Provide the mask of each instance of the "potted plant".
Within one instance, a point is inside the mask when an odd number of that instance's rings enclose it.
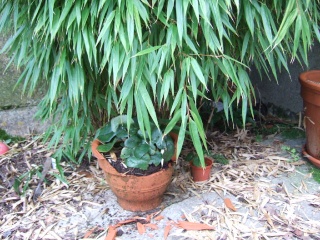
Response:
[[[186,160],[190,162],[190,170],[193,181],[198,182],[207,181],[210,177],[212,166],[212,165],[214,161],[212,158],[207,155],[204,155],[204,160],[205,164],[204,168],[201,164],[201,162],[199,156],[195,152],[191,152],[186,156]]]
[[[0,155],[3,155],[9,151],[9,147],[3,142],[0,142]]]
[[[301,95],[303,99],[304,107],[304,122],[306,133],[306,144],[303,149],[303,153],[309,160],[312,163],[320,169],[320,70],[313,70],[311,71],[307,71],[300,74],[299,78],[301,86]]]
[[[163,136],[162,132],[153,124],[150,124],[150,128],[144,132],[140,129],[136,120],[133,120],[124,115],[113,118],[108,124],[98,130],[96,137],[92,144],[92,150],[93,154],[98,160],[99,165],[103,170],[107,181],[111,189],[117,197],[118,202],[123,209],[133,211],[146,211],[155,208],[161,203],[163,194],[170,182],[173,171],[172,165],[170,161],[174,153],[174,143],[170,136]],[[102,153],[109,153],[107,158]]]
[[[317,1],[238,1],[169,0],[155,1],[120,1],[116,0],[102,1],[67,0],[63,1],[52,0],[41,4],[37,1],[0,1],[0,32],[8,31],[10,37],[0,53],[7,53],[11,63],[15,64],[22,71],[19,80],[28,94],[34,93],[38,85],[47,84],[45,95],[40,103],[38,116],[44,120],[52,120],[44,138],[53,146],[61,146],[56,155],[77,156],[78,152],[88,148],[88,137],[112,117],[119,114],[136,115],[142,125],[147,124],[150,119],[157,125],[158,113],[167,113],[166,117],[170,121],[163,133],[168,134],[176,124],[180,123],[179,137],[176,156],[180,154],[186,131],[192,134],[195,147],[202,151],[201,145],[206,142],[202,119],[198,110],[204,99],[222,102],[227,122],[233,121],[233,110],[230,106],[243,100],[241,106],[242,121],[245,122],[248,107],[252,111],[254,90],[248,71],[252,68],[256,68],[262,76],[273,74],[277,79],[277,70],[283,68],[288,69],[289,60],[297,57],[307,63],[307,54],[315,39],[320,39],[319,28],[319,7]],[[58,145],[62,138],[64,144]]]

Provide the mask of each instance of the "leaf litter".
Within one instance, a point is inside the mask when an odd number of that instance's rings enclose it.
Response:
[[[288,190],[289,186],[283,183],[274,183],[272,179],[296,172],[296,166],[304,164],[303,160],[292,162],[284,155],[277,143],[271,146],[253,141],[253,137],[246,132],[238,132],[233,135],[214,132],[208,136],[208,144],[213,152],[224,155],[230,162],[226,166],[215,162],[209,182],[195,183],[191,180],[188,164],[181,159],[193,148],[187,144],[183,147],[182,154],[175,166],[175,172],[170,186],[160,207],[151,212],[141,213],[130,213],[119,208],[111,209],[107,203],[112,201],[113,206],[117,200],[111,195],[106,200],[105,193],[110,191],[102,173],[95,161],[84,161],[81,166],[62,165],[68,185],[52,176],[58,173],[56,169],[50,169],[43,182],[40,169],[52,152],[39,142],[31,138],[12,146],[10,152],[0,158],[0,197],[0,234],[1,238],[28,239],[112,239],[122,235],[139,238],[139,236],[162,239],[178,236],[193,239],[303,239],[320,239],[320,192],[309,191],[306,182],[310,176],[297,172],[304,177],[300,184],[290,183],[294,190]],[[192,197],[201,198],[207,194],[219,194],[215,200],[189,207],[192,212],[184,212],[180,219],[175,221],[161,214],[163,209]],[[13,188],[14,180],[23,173],[39,168],[40,175],[34,174],[28,180],[24,179],[20,185],[29,184],[23,196],[19,196]],[[314,214],[310,216],[304,212],[304,206],[312,207]],[[40,182],[42,192],[34,198],[35,190]]]

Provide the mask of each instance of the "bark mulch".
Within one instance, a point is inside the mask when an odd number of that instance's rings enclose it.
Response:
[[[171,236],[170,228],[181,227],[180,237],[192,239],[252,239],[320,239],[320,192],[308,189],[307,181],[312,176],[305,174],[299,185],[293,185],[296,191],[289,191],[285,184],[275,183],[271,180],[296,172],[296,166],[305,164],[305,160],[293,161],[281,149],[281,142],[276,141],[270,146],[255,141],[255,136],[251,136],[246,130],[239,131],[231,134],[212,132],[208,135],[208,144],[211,151],[216,154],[221,154],[229,160],[228,164],[215,163],[209,181],[205,183],[194,183],[191,179],[187,162],[182,160],[192,149],[191,145],[186,144],[175,167],[175,172],[164,202],[154,213],[140,213],[138,218],[128,220],[121,218],[122,213],[114,213],[111,218],[110,208],[98,214],[103,217],[103,224],[98,225],[90,220],[84,208],[99,208],[105,205],[108,200],[99,197],[101,193],[110,190],[95,160],[90,162],[87,158],[81,166],[73,166],[64,162],[61,165],[65,173],[67,184],[61,179],[54,177],[59,175],[58,169],[49,168],[45,180],[41,183],[41,173],[47,160],[51,158],[52,151],[35,138],[31,138],[13,145],[9,153],[0,157],[0,236],[4,239],[81,239],[85,238],[98,239],[104,239],[109,231],[116,235],[129,234],[127,239],[142,239],[141,234],[145,234],[146,239],[158,236],[161,226],[157,224],[162,211],[169,206],[192,197],[214,192],[223,199],[224,205],[218,205],[214,202],[193,206],[193,212],[185,214],[183,223],[172,223],[168,217],[165,229],[161,229],[161,239]],[[115,224],[121,222],[127,224],[135,224],[130,233],[126,232],[124,227],[116,233],[114,228]],[[210,230],[189,231],[188,227],[195,227],[190,222],[205,224]],[[313,210],[313,215],[306,215],[304,211],[304,204]],[[69,218],[67,226],[59,224]],[[226,194],[230,194],[235,198],[226,198]],[[35,174],[25,174],[24,178],[20,177],[27,172]],[[142,217],[149,220],[140,221]],[[23,194],[19,196],[18,191]]]

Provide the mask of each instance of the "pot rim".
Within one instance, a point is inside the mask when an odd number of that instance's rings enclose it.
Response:
[[[212,167],[213,163],[214,163],[214,159],[210,157],[206,156],[204,157],[206,165],[204,168],[200,167],[194,165],[192,161],[190,163],[191,167],[203,169],[206,169]]]
[[[318,168],[320,168],[320,159],[318,159],[312,156],[308,153],[306,149],[306,145],[303,145],[302,150],[303,156],[307,158],[312,164]]]
[[[318,91],[320,91],[320,70],[309,70],[311,71],[307,71],[300,73],[299,78],[301,85],[308,88],[315,89]]]
[[[119,173],[109,162],[97,149],[97,148],[101,143],[102,142],[97,139],[94,139],[91,145],[92,152],[94,157],[96,157],[98,161],[98,163],[101,169],[109,174],[114,175],[119,177],[134,178],[138,178],[140,179],[145,178],[147,179],[148,177],[157,175],[162,174],[163,171],[172,170],[173,172],[173,168],[172,163],[170,163],[168,164],[168,168],[164,169],[161,169],[160,171],[153,173],[149,175],[144,176],[128,175],[123,173]]]

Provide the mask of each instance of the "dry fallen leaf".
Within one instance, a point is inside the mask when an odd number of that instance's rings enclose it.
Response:
[[[85,233],[84,238],[86,239],[87,238],[96,230],[97,226],[96,226],[92,228]]]
[[[167,224],[164,230],[164,239],[166,240],[172,227],[171,225]]]
[[[117,157],[115,153],[112,151],[110,153],[111,158],[115,161],[117,161]]]
[[[145,229],[144,225],[139,222],[137,222],[137,228],[140,235],[144,234],[146,230]]]
[[[225,198],[224,201],[225,204],[227,208],[229,208],[231,210],[236,212],[237,211],[233,204],[229,198]]]
[[[138,220],[134,219],[129,219],[121,221],[115,225],[115,227],[119,227],[119,226],[127,224],[132,222],[136,222]]]
[[[114,240],[116,236],[117,232],[117,230],[115,226],[109,226],[108,233],[105,239],[106,240]]]
[[[163,219],[164,217],[162,215],[158,215],[158,216],[154,218],[154,220],[159,221]]]
[[[215,227],[205,224],[192,222],[184,221],[177,221],[179,222],[175,225],[186,230],[213,230],[214,228]]]

